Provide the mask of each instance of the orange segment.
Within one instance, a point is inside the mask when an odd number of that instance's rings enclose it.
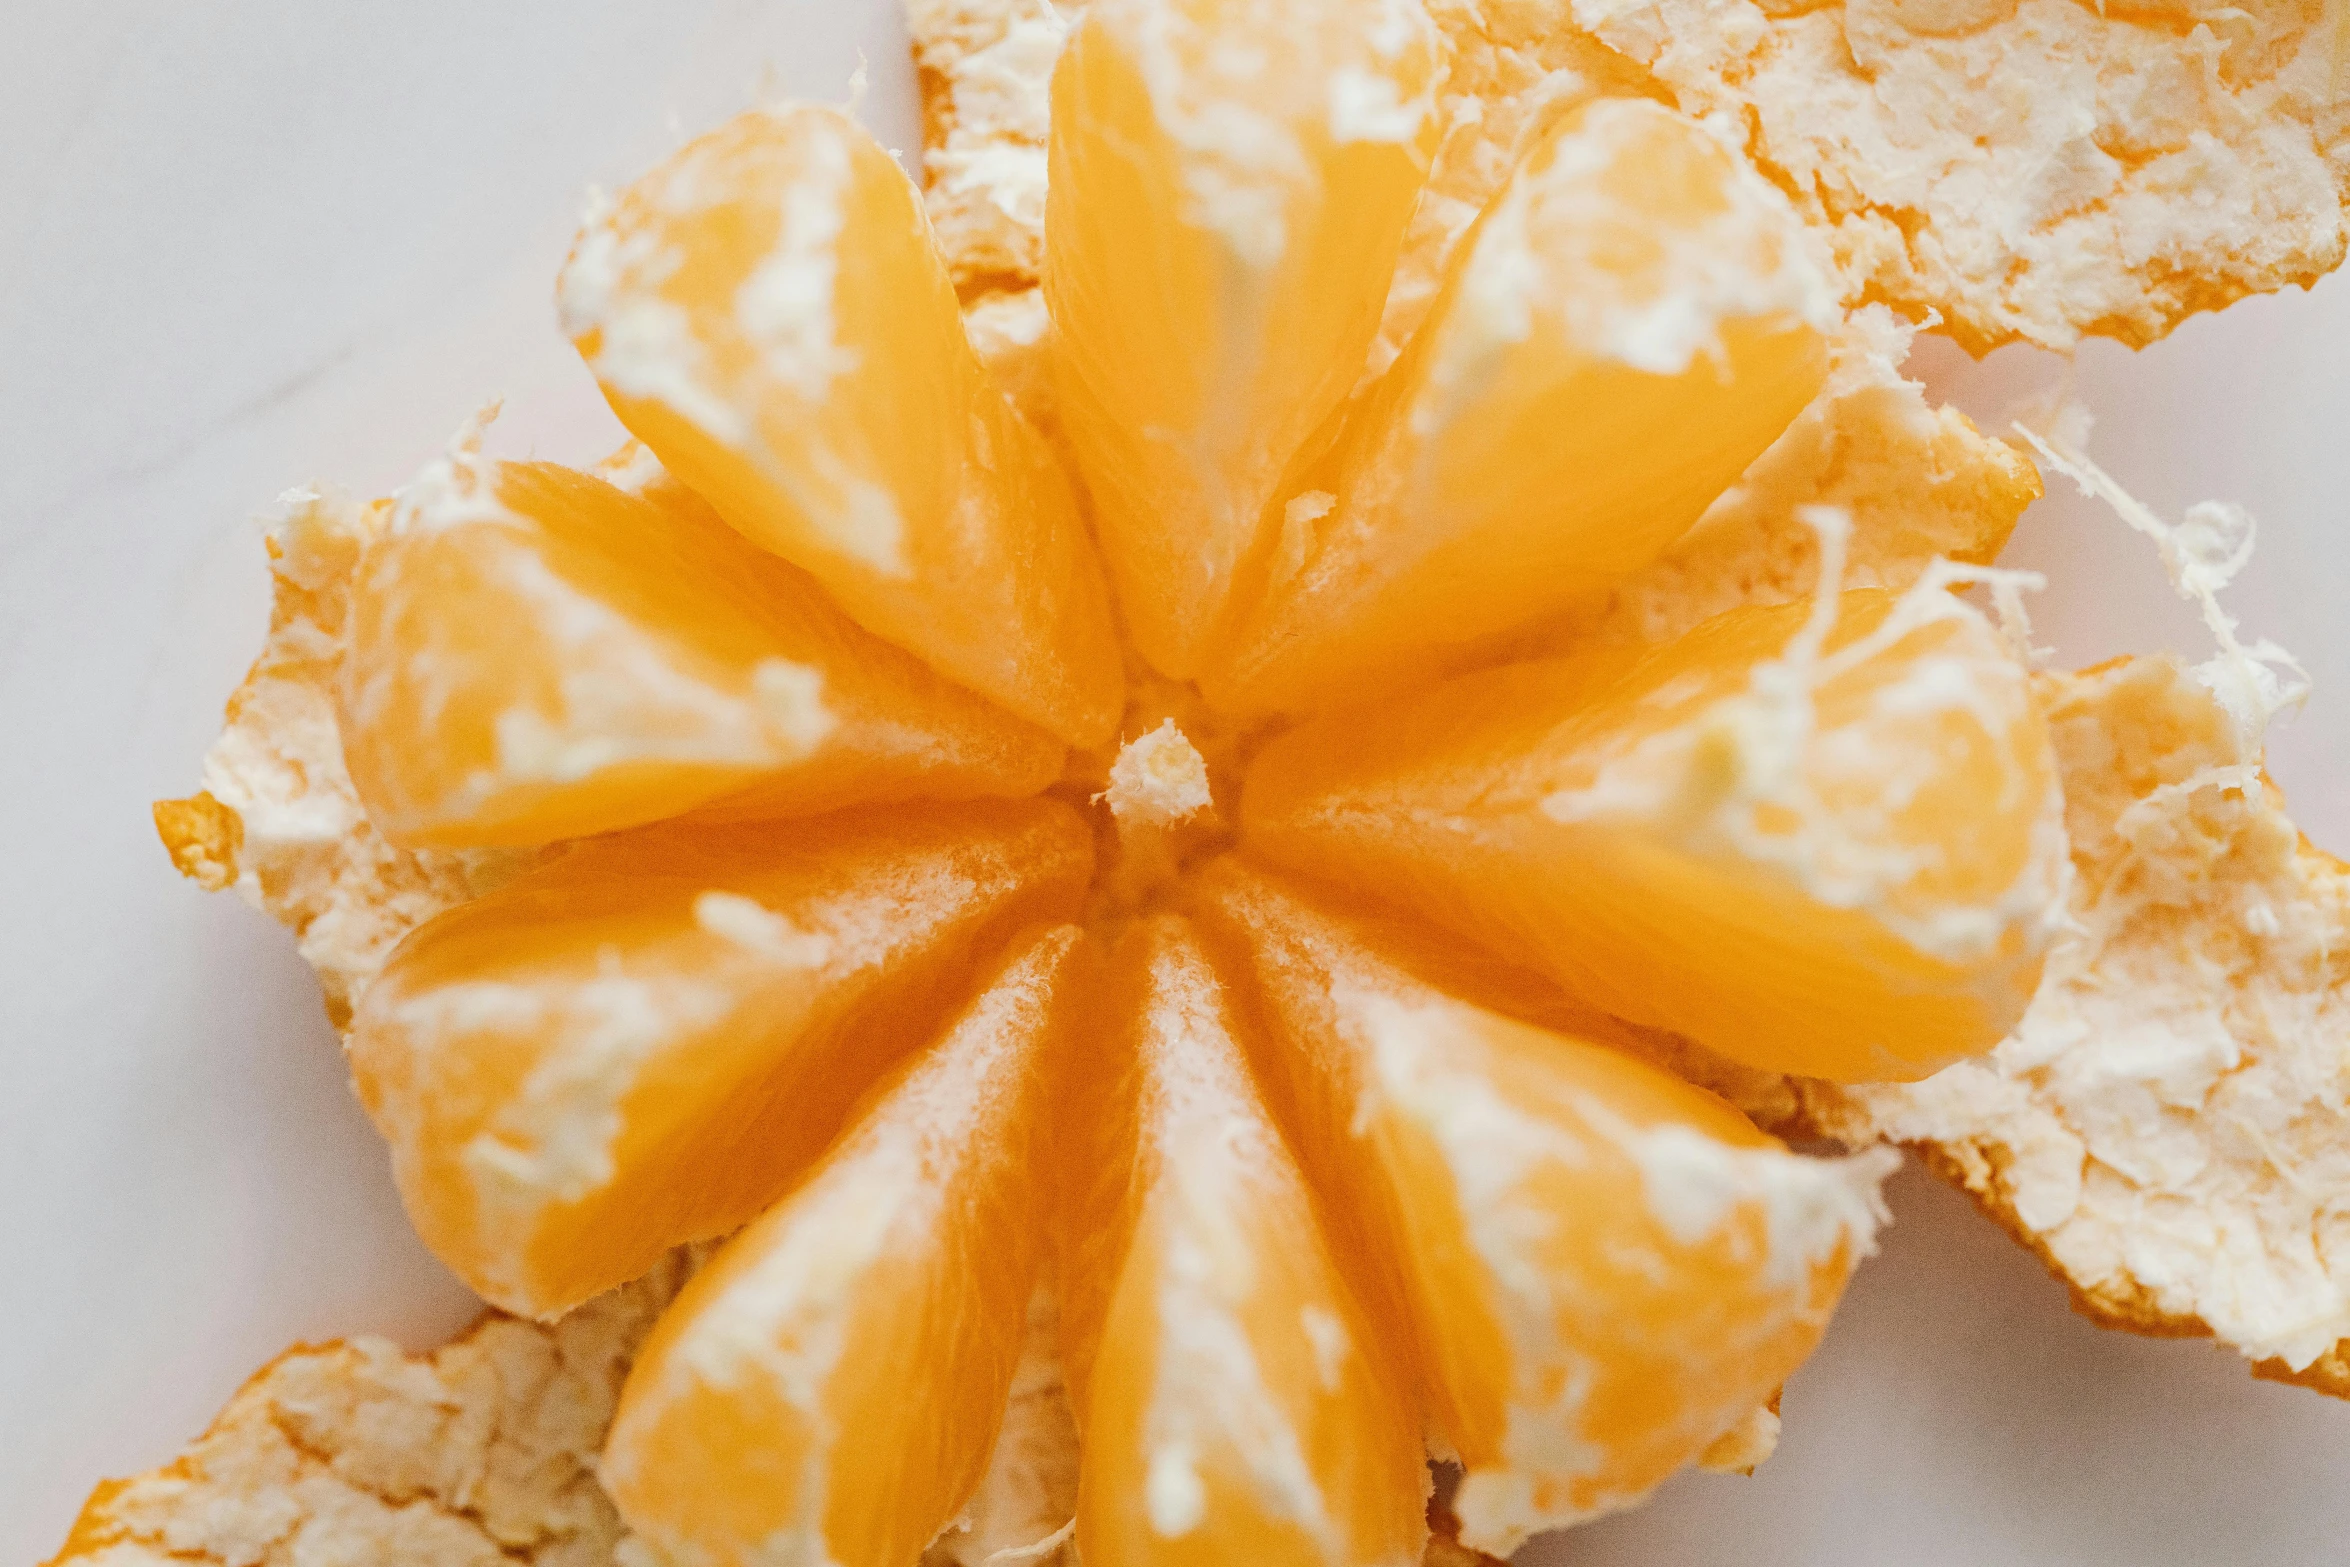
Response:
[[[1786,200],[1697,124],[1647,100],[1604,100],[1566,118],[1538,138],[1467,244],[1430,315],[1400,360],[1350,413],[1334,450],[1285,490],[1260,607],[1245,621],[1230,659],[1202,676],[1211,699],[1235,707],[1295,709],[1337,692],[1363,692],[1442,655],[1568,606],[1654,559],[1773,441],[1823,384],[1831,300]]]
[[[1132,929],[1115,952],[1102,1049],[1090,1055],[1068,1120],[1077,1140],[1063,1321],[1065,1349],[1083,1448],[1075,1539],[1082,1559],[1129,1567],[1405,1563],[1419,1559],[1426,1476],[1419,1431],[1384,1342],[1355,1301],[1321,1235],[1306,1186],[1251,1082],[1228,999],[1187,925],[1164,915]]]
[[[980,368],[914,188],[886,151],[841,112],[802,107],[748,113],[686,147],[588,222],[558,283],[565,325],[624,423],[746,537],[807,569],[868,629],[1072,744],[1095,745],[1110,736],[1120,709],[1121,668],[1103,586],[1068,488],[1048,447]]]
[[[1245,785],[1246,836],[1268,856],[1421,912],[1555,978],[1604,1012],[1681,1032],[1749,1065],[1845,1080],[1911,1080],[1992,1045],[2016,1022],[2034,989],[2068,867],[2061,802],[2048,736],[2022,668],[1978,614],[1929,585],[1897,601],[1878,590],[1727,614],[1648,652],[1606,650],[1468,675],[1377,716],[1335,715],[1292,731],[1261,753]]]
[[[809,814],[859,802],[1035,793],[1058,774],[1065,749],[1051,736],[1000,711],[854,626],[803,573],[745,543],[671,484],[661,506],[552,463],[489,463],[463,447],[425,471],[364,557],[354,584],[340,717],[346,760],[371,822],[397,843],[444,845],[529,844],[635,826],[725,798],[734,814]]]
[[[1236,960],[1268,1025],[1267,1062],[1294,1116],[1299,1148],[1409,1322],[1433,1427],[1457,1453],[1467,1473],[1455,1503],[1466,1544],[1505,1555],[1530,1534],[1633,1503],[1761,1405],[1816,1344],[1853,1265],[1870,1249],[1888,1155],[1826,1161],[1789,1154],[1721,1100],[1624,1054],[1453,1000],[1404,966],[1425,938],[1330,914],[1228,860],[1203,876],[1201,919]]]
[[[1037,1156],[1057,1007],[1081,937],[1066,925],[1027,939],[940,1040],[901,1072],[801,1186],[728,1244],[665,1316],[633,1369],[606,1445],[600,1477],[631,1526],[668,1559],[729,1567],[795,1560],[855,1567],[906,1567],[954,1517],[984,1473],[1021,1350],[1042,1247],[1048,1169]]]
[[[1433,150],[1442,46],[1418,0],[1314,0],[1270,6],[1255,0],[1094,0],[1053,76],[1045,288],[1052,313],[1058,409],[1093,499],[1101,537],[1136,648],[1166,675],[1188,678],[1199,667],[1285,467],[1363,370],[1398,250]]]
[[[849,813],[786,825],[698,828],[663,826],[585,843],[504,888],[439,916],[408,936],[361,1000],[348,1045],[359,1093],[392,1147],[395,1173],[412,1220],[436,1253],[488,1300],[523,1315],[551,1315],[641,1272],[673,1244],[726,1232],[758,1212],[833,1136],[850,1106],[883,1069],[928,1035],[949,998],[969,983],[971,959],[1018,925],[1074,913],[1091,870],[1091,833],[1067,808],[1039,800]]]

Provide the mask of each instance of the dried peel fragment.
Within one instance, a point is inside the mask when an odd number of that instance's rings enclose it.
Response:
[[[2350,172],[2344,104],[2350,73],[2350,13],[2310,0],[2202,10],[2177,2],[2111,9],[2068,0],[1873,0],[1813,6],[1730,0],[1525,0],[1506,6],[1437,0],[1429,8],[1451,49],[1452,70],[1438,107],[1446,128],[1389,305],[1385,341],[1399,344],[1433,293],[1447,251],[1506,174],[1517,139],[1551,110],[1599,96],[1649,96],[1724,122],[1821,231],[1854,302],[1882,301],[1915,321],[1934,319],[1975,352],[2015,339],[2063,348],[2094,334],[2143,345],[2190,314],[2322,276],[2342,261]],[[1082,8],[1043,0],[933,0],[910,7],[930,122],[953,157],[933,162],[931,205],[944,233],[971,240],[991,277],[1026,279],[1041,251],[1043,96],[1052,33]]]
[[[926,207],[959,289],[969,296],[996,287],[1033,284],[1041,265],[1049,110],[1046,86],[1076,6],[1048,0],[907,0],[905,8],[922,97],[925,147],[923,162]]]
[[[2208,685],[2171,658],[2139,658],[2074,675],[2045,677],[2041,693],[2063,769],[2077,881],[2069,906],[2076,932],[2051,955],[2048,979],[2017,1031],[1990,1054],[1916,1084],[1811,1092],[1810,1118],[1842,1137],[1881,1137],[1915,1144],[2067,1282],[2084,1312],[2111,1325],[2160,1335],[2210,1334],[2255,1360],[2258,1373],[2350,1397],[2350,1215],[2340,1196],[2350,1189],[2350,868],[2299,836],[2231,717]]]
[[[548,1327],[494,1314],[443,1348],[414,1356],[377,1337],[292,1350],[255,1375],[181,1457],[160,1469],[98,1488],[51,1567],[253,1567],[331,1561],[378,1567],[640,1567],[645,1562],[595,1479],[596,1454],[638,1344],[692,1267],[681,1253],[641,1280]]]
[[[2188,315],[2325,274],[2343,259],[2350,151],[2344,144],[2345,13],[2318,0],[2265,0],[2220,11],[2176,2],[2112,8],[2064,0],[1875,0],[1805,9],[1734,0],[1566,0],[1554,14],[1643,65],[1687,113],[1726,116],[1746,130],[1751,154],[1825,231],[1854,298],[1881,300],[1916,320],[1939,314],[1952,335],[1975,352],[2018,339],[2060,349],[2095,334],[2142,346]]]
[[[598,1299],[554,1325],[534,1324],[495,1311],[444,1347],[412,1355],[377,1337],[293,1349],[255,1374],[197,1440],[166,1466],[97,1487],[50,1567],[263,1567],[320,1560],[393,1567],[659,1567],[653,1555],[623,1526],[594,1475],[618,1393],[654,1320],[691,1275],[697,1256],[682,1252],[644,1279]],[[1057,1561],[1056,1524],[1074,1505],[1073,1435],[1053,1353],[1023,1358],[990,1481],[923,1559],[927,1567],[997,1567]],[[1493,1559],[1457,1545],[1451,1516],[1438,1512],[1425,1567],[1493,1567]],[[1048,1299],[1030,1329],[1048,1343],[1055,1327]]]
[[[2342,12],[2309,0],[2219,10],[2169,4],[2113,9],[2064,0],[1867,0],[1818,6],[1729,0],[1536,0],[1506,7],[1440,0],[1431,7],[1455,47],[1448,134],[1416,232],[1423,264],[1407,271],[1390,303],[1389,340],[1398,342],[1428,295],[1440,255],[1490,193],[1515,138],[1549,106],[1604,95],[1651,95],[1727,125],[1818,228],[1854,301],[1884,302],[1915,321],[1937,318],[1975,352],[2015,339],[2061,348],[2093,334],[2143,345],[2189,314],[2320,276],[2341,262],[2350,178],[2342,105],[2350,42]]]

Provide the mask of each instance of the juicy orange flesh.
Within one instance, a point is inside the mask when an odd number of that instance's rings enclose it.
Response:
[[[607,219],[590,227],[567,266],[562,296],[575,338],[623,423],[745,536],[811,572],[864,627],[1071,744],[1098,745],[1115,727],[1123,678],[1104,589],[1070,491],[1049,448],[979,367],[914,189],[886,151],[838,111],[804,108],[747,114],[687,147],[623,195]]]
[[[1091,835],[1066,807],[1038,801],[855,813],[771,826],[649,828],[585,844],[507,887],[425,923],[404,942],[361,1000],[348,1045],[359,1093],[389,1140],[403,1197],[420,1233],[463,1279],[495,1304],[528,1316],[557,1312],[640,1273],[678,1242],[723,1233],[758,1213],[837,1131],[858,1095],[890,1063],[924,1041],[978,953],[1015,925],[1075,913],[1091,870]]]
[[[372,821],[396,842],[450,846],[537,843],[640,825],[742,795],[732,809],[787,816],[907,798],[1032,795],[1059,773],[1063,746],[856,627],[807,577],[691,508],[658,505],[552,463],[487,464],[481,493],[378,538],[365,554],[355,586],[341,725],[351,776]]]
[[[1603,1011],[1679,1031],[1755,1066],[1847,1080],[1913,1079],[1997,1042],[2030,999],[2045,938],[2037,902],[2002,910],[2003,890],[2040,872],[2054,885],[2053,754],[2018,667],[1980,620],[1962,612],[1931,621],[1817,686],[1801,779],[1833,825],[1864,837],[1856,851],[1915,863],[1882,891],[1879,908],[1833,905],[1805,882],[1794,816],[1767,800],[1752,814],[1755,835],[1797,859],[1794,870],[1706,827],[1756,764],[1727,725],[1725,702],[1748,694],[1756,669],[1780,657],[1812,611],[1802,603],[1732,612],[1644,655],[1618,649],[1469,675],[1381,712],[1376,725],[1343,714],[1305,725],[1269,745],[1252,766],[1243,809],[1248,841],[1275,860],[1408,906],[1551,975]],[[1888,921],[1980,914],[1989,934],[1963,962],[1938,955]],[[1826,653],[1859,643],[1894,607],[1883,593],[1846,593]],[[1993,704],[1994,728],[1967,706],[1901,702],[1900,694],[1942,675]],[[1644,767],[1643,743],[1663,740],[1662,753]]]
[[[1098,1049],[1085,1056],[1061,1126],[1071,1189],[1064,1211],[1063,1346],[1084,1449],[1076,1523],[1078,1548],[1085,1560],[1183,1564],[1368,1562],[1416,1559],[1425,1532],[1421,1512],[1424,1471],[1419,1425],[1392,1360],[1391,1339],[1364,1314],[1321,1234],[1308,1187],[1255,1089],[1228,998],[1188,925],[1164,915],[1132,927],[1113,955]]]
[[[1409,107],[1430,95],[1441,63],[1423,17],[1388,54],[1367,44],[1361,7],[1337,0],[1269,7],[1244,0],[1114,3],[1092,7],[1066,47],[1053,76],[1045,286],[1054,321],[1054,372],[1060,418],[1092,497],[1097,527],[1136,648],[1165,675],[1192,677],[1211,651],[1243,567],[1265,541],[1266,512],[1294,455],[1361,373],[1398,251],[1428,166],[1437,117]],[[1394,111],[1374,124],[1348,129],[1337,104],[1343,90],[1388,96]]]
[[[1058,1017],[1082,938],[1065,926],[1019,938],[1001,969],[937,1040],[877,1091],[851,1131],[793,1191],[727,1244],[662,1322],[632,1369],[607,1445],[600,1478],[639,1532],[677,1558],[731,1565],[773,1561],[773,1540],[797,1540],[813,1559],[860,1567],[912,1562],[961,1507],[984,1470],[1020,1350],[1044,1244],[1033,1216],[1048,1198],[1040,1143]]]
[[[1347,1215],[1345,1240],[1408,1335],[1415,1383],[1428,1401],[1431,1427],[1459,1456],[1474,1488],[1515,1469],[1531,1478],[1540,1512],[1559,1517],[1589,1513],[1642,1494],[1761,1403],[1813,1347],[1856,1256],[1839,1238],[1771,1277],[1770,1238],[1758,1198],[1732,1204],[1699,1236],[1677,1232],[1660,1214],[1626,1141],[1665,1129],[1801,1178],[1810,1163],[1782,1150],[1724,1102],[1618,1050],[1507,1018],[1434,989],[1410,965],[1435,944],[1413,928],[1338,915],[1229,859],[1201,875],[1198,916],[1262,1017],[1266,1066],[1306,1167],[1322,1179],[1325,1211]]]

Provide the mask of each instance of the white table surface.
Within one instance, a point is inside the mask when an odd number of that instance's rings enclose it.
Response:
[[[911,73],[890,1],[413,0],[399,8],[179,0],[11,0],[0,29],[0,1027],[0,1564],[44,1558],[93,1482],[168,1458],[252,1369],[291,1342],[372,1330],[423,1347],[464,1324],[476,1307],[410,1237],[305,970],[276,926],[175,876],[147,821],[150,799],[186,793],[266,614],[264,556],[248,518],[282,488],[318,477],[377,492],[400,481],[485,394],[508,396],[501,449],[582,460],[610,445],[616,428],[553,326],[550,287],[585,186],[620,182],[773,84],[805,96],[839,97],[862,49],[874,79],[866,116],[896,146],[914,138]],[[2067,1313],[2063,1291],[1958,1198],[1913,1172],[1896,1180],[1890,1243],[1859,1277],[1827,1346],[1789,1388],[1781,1453],[1754,1478],[1684,1477],[1645,1510],[1533,1548],[1528,1560],[1582,1564],[2309,1564],[2350,1562],[2350,1405],[2252,1381],[2231,1353],[2098,1332]],[[2140,356],[2100,344],[2081,356],[2077,386],[2102,419],[2094,453],[2167,513],[2210,495],[2246,501],[2269,529],[2232,606],[2311,665],[2319,693],[2274,748],[2274,767],[2318,841],[2350,847],[2350,570],[2350,282],[2205,317]],[[2029,514],[2010,558],[2053,572],[2038,617],[2069,662],[2203,639],[2144,549],[2086,503],[2059,493]],[[2040,356],[2009,351],[1980,366],[1932,343],[1919,357],[1941,389],[1983,416],[2051,372]]]

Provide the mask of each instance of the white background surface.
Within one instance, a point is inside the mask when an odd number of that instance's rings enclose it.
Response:
[[[866,117],[896,146],[913,145],[912,77],[889,0],[316,4],[10,0],[0,67],[0,1567],[53,1551],[90,1483],[168,1458],[251,1370],[290,1342],[373,1330],[422,1347],[464,1324],[474,1306],[409,1236],[306,973],[277,927],[177,879],[148,825],[148,801],[185,792],[265,621],[266,571],[249,516],[282,488],[317,477],[376,493],[401,481],[485,394],[509,397],[502,448],[584,460],[616,431],[553,325],[550,287],[585,186],[620,182],[774,83],[795,95],[839,97],[862,48],[874,76]],[[1753,1479],[1685,1477],[1647,1510],[1535,1548],[1528,1559],[1569,1564],[2312,1564],[2350,1561],[2350,1405],[2252,1381],[2229,1353],[2102,1334],[2067,1314],[2063,1292],[1956,1197],[1912,1172],[1893,1186],[1898,1225],[1853,1289],[1828,1346],[1789,1388],[1781,1453]],[[2092,347],[2077,384],[2102,421],[2093,452],[2166,514],[2208,495],[2245,500],[2266,523],[2262,552],[2231,600],[2247,626],[2302,653],[2320,692],[2274,750],[2275,769],[2319,842],[2350,848],[2350,570],[2350,282],[2202,318],[2144,355]],[[2061,494],[2033,509],[2010,556],[2056,577],[2038,615],[2069,663],[2168,644],[2201,657],[2205,643],[2145,549],[2087,504]],[[2027,352],[1976,365],[1932,343],[1918,362],[1978,417],[2051,372]]]

